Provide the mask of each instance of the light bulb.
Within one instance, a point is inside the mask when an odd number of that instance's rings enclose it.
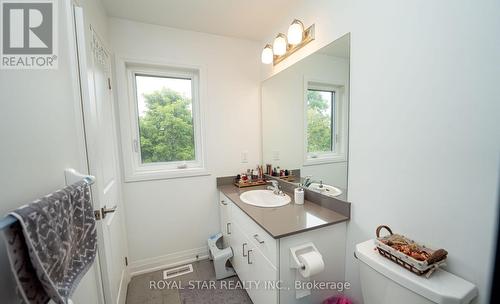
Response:
[[[274,40],[273,45],[273,53],[278,56],[283,55],[286,53],[287,47],[287,43],[285,34],[279,33]]]
[[[261,59],[262,63],[267,64],[269,64],[273,62],[273,53],[272,46],[269,44],[267,44],[263,50],[261,55]]]
[[[296,19],[295,19],[289,27],[287,35],[288,41],[291,45],[296,45],[302,42],[303,36],[304,27],[302,22]]]

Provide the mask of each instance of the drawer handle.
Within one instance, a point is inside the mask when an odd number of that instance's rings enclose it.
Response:
[[[227,206],[228,204],[225,200],[221,200],[221,204]]]
[[[243,243],[242,246],[242,251],[243,257],[247,257],[248,254],[245,254],[245,247],[247,244],[248,243]],[[249,251],[251,251],[250,249]]]
[[[256,234],[255,233],[254,238],[259,244],[263,244],[265,242],[262,240],[260,240],[258,234]]]
[[[252,251],[251,249],[247,251],[247,262],[248,264],[252,264],[254,263],[250,261],[250,254],[253,250]]]
[[[227,223],[226,226],[226,231],[229,236],[231,234],[230,227],[231,223]]]

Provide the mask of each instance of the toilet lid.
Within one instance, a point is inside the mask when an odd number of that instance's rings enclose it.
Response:
[[[464,304],[468,303],[477,296],[478,292],[475,285],[461,278],[441,269],[437,269],[428,279],[424,276],[419,276],[403,268],[395,263],[380,255],[377,250],[373,239],[356,245],[356,257],[362,262],[366,264],[378,272],[408,289],[436,303],[443,304]]]

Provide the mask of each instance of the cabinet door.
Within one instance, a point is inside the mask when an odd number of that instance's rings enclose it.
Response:
[[[247,239],[240,228],[237,224],[231,224],[231,246],[233,253],[232,264],[236,271],[241,281],[245,281],[249,280],[249,274],[248,270],[247,256],[249,248],[248,247],[249,243]]]
[[[230,201],[224,194],[220,193],[219,198],[220,221],[220,228],[223,235],[223,241],[224,247],[230,246],[230,224]]]
[[[259,287],[248,290],[248,292],[254,304],[270,304],[278,302],[278,286],[275,285],[278,279],[278,273],[276,268],[253,243],[248,253],[247,262],[249,265],[249,280],[259,283]]]

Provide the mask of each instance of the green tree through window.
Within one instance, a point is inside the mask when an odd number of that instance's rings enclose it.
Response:
[[[328,91],[308,90],[307,95],[307,145],[308,143],[307,152],[327,152],[333,150],[332,135],[332,125],[334,92]]]
[[[148,163],[161,162],[184,161],[195,160],[194,130],[193,126],[192,103],[191,99],[186,97],[171,89],[164,87],[149,94],[144,94],[145,111],[139,117],[140,144],[142,163]]]

